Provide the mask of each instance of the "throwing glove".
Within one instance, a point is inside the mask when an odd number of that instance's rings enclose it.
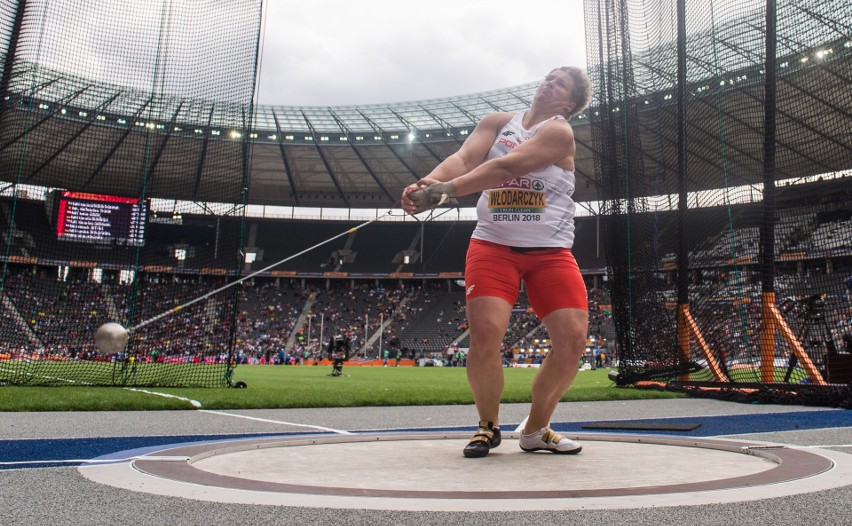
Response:
[[[409,194],[408,198],[414,203],[415,207],[414,214],[418,214],[427,210],[430,210],[444,204],[457,205],[458,201],[456,198],[456,192],[452,182],[442,182],[423,187]]]

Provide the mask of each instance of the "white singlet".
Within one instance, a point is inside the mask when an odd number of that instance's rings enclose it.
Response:
[[[556,247],[571,248],[573,244],[575,204],[571,197],[575,188],[574,172],[555,165],[550,165],[542,169],[514,179],[492,189],[483,191],[477,203],[477,224],[471,238],[514,247]],[[552,119],[565,119],[558,115],[540,123],[527,130],[521,125],[525,112],[519,112],[500,131],[485,160],[502,157],[521,144],[535,135],[540,126]]]

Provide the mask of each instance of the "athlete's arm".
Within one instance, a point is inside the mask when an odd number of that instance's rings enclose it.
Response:
[[[499,132],[512,118],[514,114],[506,113],[493,113],[483,118],[476,126],[459,150],[439,164],[425,179],[441,182],[449,181],[469,172],[484,162]]]
[[[438,182],[446,182],[469,172],[483,163],[500,130],[514,117],[511,113],[500,112],[487,115],[477,125],[462,145],[459,150],[445,159],[428,175],[417,182],[410,185],[403,190],[402,205],[404,209],[409,210],[414,204],[407,198],[410,193],[424,186]]]
[[[466,174],[454,178],[452,183],[455,195],[462,196],[496,187],[505,182],[555,164],[565,167],[572,167],[575,150],[573,131],[566,121],[555,120],[544,124],[532,139],[525,142],[504,156],[482,163]]]

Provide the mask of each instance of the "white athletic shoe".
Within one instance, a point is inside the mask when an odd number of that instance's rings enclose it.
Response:
[[[542,428],[538,432],[528,435],[522,433],[519,440],[520,448],[525,452],[548,451],[558,454],[577,454],[582,450],[582,446],[578,443],[565,437],[549,428]]]

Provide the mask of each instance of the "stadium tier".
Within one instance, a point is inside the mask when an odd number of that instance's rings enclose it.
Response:
[[[851,406],[852,355],[846,342],[852,311],[849,289],[843,284],[850,269],[848,224],[852,151],[852,93],[847,87],[852,74],[852,39],[846,22],[852,14],[852,5],[841,1],[816,2],[650,0],[634,2],[591,0],[585,1],[589,65],[599,104],[590,116],[606,243],[609,284],[619,349],[618,383],[683,390],[702,395],[766,401],[791,400]]]
[[[198,295],[222,285],[241,270],[249,153],[248,142],[241,140],[182,140],[179,128],[192,122],[240,123],[246,129],[253,112],[262,7],[261,0],[224,0],[206,10],[189,3],[150,4],[127,3],[107,8],[99,2],[20,0],[0,5],[0,46],[3,52],[0,79],[0,173],[10,200],[3,202],[4,250],[2,297],[4,316],[0,339],[5,347],[2,380],[14,383],[76,385],[145,385],[210,386],[229,385],[238,330],[238,288],[189,305]],[[185,209],[175,207],[169,217],[156,218],[151,200],[159,196],[230,203],[218,221],[190,223],[179,234],[167,228]],[[93,346],[94,332],[105,322],[117,322],[129,330],[129,345],[117,350]],[[158,275],[158,269],[182,266],[190,260],[208,280]]]
[[[527,108],[537,83],[451,97],[389,104],[309,107],[260,105],[255,102],[262,1],[224,0],[202,13],[191,2],[143,12],[134,3],[109,12],[97,1],[18,0],[0,5],[0,228],[3,232],[0,343],[0,382],[39,385],[230,385],[232,368],[241,364],[317,360],[333,330],[351,333],[361,357],[375,357],[388,346],[409,356],[441,355],[468,342],[461,296],[465,250],[474,222],[454,209],[438,221],[378,216],[397,202],[402,188],[424,176],[460,146],[483,115]],[[619,385],[647,385],[713,395],[850,404],[851,355],[844,354],[845,335],[852,332],[849,277],[852,273],[852,164],[852,63],[851,6],[842,0],[789,2],[669,0],[585,0],[588,67],[594,91],[592,105],[572,121],[577,146],[575,255],[586,280],[592,306],[590,344],[616,359]],[[521,294],[506,341],[507,363],[539,363],[548,338]],[[106,354],[91,341],[98,326],[112,320],[130,329],[128,347]]]

